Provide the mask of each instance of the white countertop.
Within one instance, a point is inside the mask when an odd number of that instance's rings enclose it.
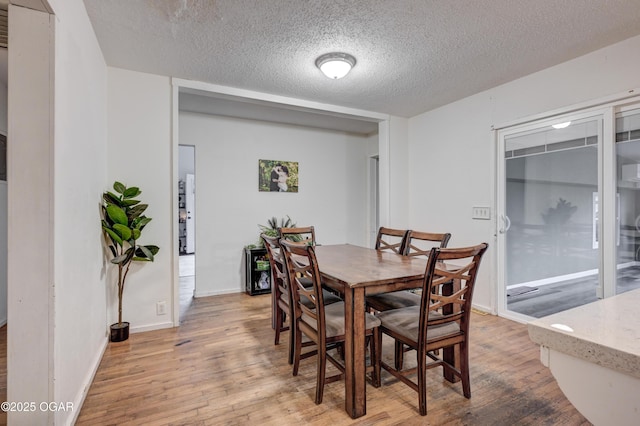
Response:
[[[528,325],[530,339],[540,345],[640,379],[640,290],[635,290],[532,321]]]

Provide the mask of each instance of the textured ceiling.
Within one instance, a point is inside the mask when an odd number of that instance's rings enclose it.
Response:
[[[573,58],[640,33],[640,9],[637,0],[278,0],[84,0],[107,64],[115,67],[199,81],[400,116],[409,117]],[[340,80],[329,80],[313,64],[318,56],[331,51],[343,51],[356,56],[357,64],[348,76]]]

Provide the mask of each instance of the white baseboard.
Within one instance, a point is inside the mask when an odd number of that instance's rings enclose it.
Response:
[[[484,313],[492,315],[497,315],[497,314],[494,310],[489,307],[472,303],[472,309],[473,309],[482,313]]]
[[[225,289],[227,290],[223,290],[208,292],[200,292],[196,291],[194,295],[195,298],[207,297],[212,296],[228,294],[241,293],[244,291],[240,289]]]
[[[174,326],[173,322],[167,321],[165,322],[159,323],[142,326],[134,327],[130,327],[130,332],[132,333],[136,333],[156,330],[175,327]]]

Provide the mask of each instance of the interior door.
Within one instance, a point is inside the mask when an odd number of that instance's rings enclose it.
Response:
[[[501,130],[498,135],[499,142],[498,229],[499,314],[521,320],[540,317],[597,300],[601,284],[601,256],[602,244],[593,244],[600,239],[602,225],[598,222],[600,213],[597,201],[601,190],[601,146],[603,131],[603,116],[591,114],[564,117]]]

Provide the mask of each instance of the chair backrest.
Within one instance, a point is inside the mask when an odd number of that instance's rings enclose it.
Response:
[[[307,333],[317,333],[320,339],[324,340],[326,334],[325,327],[324,302],[319,271],[314,247],[303,243],[290,241],[283,238],[279,241],[283,252],[290,279],[290,287],[294,309],[294,318],[299,319],[305,316],[306,320],[298,323],[303,331]],[[305,324],[310,320],[316,322],[315,330],[309,329]],[[312,286],[304,285],[309,282],[313,282]]]
[[[404,253],[407,236],[409,232],[408,230],[403,230],[380,227],[377,236],[375,247],[376,250],[387,250],[392,251],[398,254],[402,254]]]
[[[309,245],[316,245],[315,231],[313,226],[307,226],[305,227],[284,227],[278,229],[280,237],[290,241],[299,242]]]
[[[429,255],[425,274],[420,313],[420,330],[419,339],[423,339],[425,347],[428,327],[437,326],[443,326],[455,322],[459,324],[460,332],[465,334],[468,332],[473,292],[480,261],[488,246],[485,242],[476,246],[460,248],[433,248]]]
[[[410,230],[408,233],[403,254],[407,256],[428,256],[432,247],[442,248],[446,248],[447,245],[451,236],[451,233],[432,233]]]
[[[291,304],[290,300],[288,278],[288,273],[286,267],[285,260],[277,237],[272,237],[263,233],[261,236],[265,244],[270,262],[272,279],[275,284],[271,290],[275,292],[274,295],[275,300],[283,300],[287,305]]]

